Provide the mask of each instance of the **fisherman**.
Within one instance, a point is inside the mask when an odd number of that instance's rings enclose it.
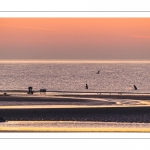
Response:
[[[134,84],[134,90],[137,90],[137,88]]]
[[[86,83],[86,89],[88,89],[88,85]]]
[[[33,94],[32,87],[30,87],[32,86],[28,87],[28,94]]]
[[[46,89],[40,89],[40,95],[42,93],[46,94]]]

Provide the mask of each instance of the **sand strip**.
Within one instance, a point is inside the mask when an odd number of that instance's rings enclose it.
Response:
[[[44,128],[34,127],[0,127],[0,132],[150,132],[150,128],[112,128],[114,127],[110,128],[54,128],[48,127]]]

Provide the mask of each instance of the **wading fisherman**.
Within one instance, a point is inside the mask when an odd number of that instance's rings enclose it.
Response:
[[[137,90],[137,88],[134,84],[134,90]]]
[[[88,89],[88,85],[86,83],[86,89]]]

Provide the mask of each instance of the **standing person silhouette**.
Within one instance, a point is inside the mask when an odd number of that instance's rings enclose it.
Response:
[[[134,84],[134,90],[137,90],[137,88]]]
[[[86,83],[86,89],[88,89],[88,85]]]

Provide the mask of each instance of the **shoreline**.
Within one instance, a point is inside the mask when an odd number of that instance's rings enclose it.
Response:
[[[86,121],[82,122],[78,121],[74,122],[76,121],[8,121],[10,122],[0,123],[0,132],[150,132],[150,123],[127,123],[105,122],[90,122]]]
[[[104,94],[96,93],[98,94],[94,93],[95,94],[89,93],[79,93],[75,94],[73,93],[69,94],[63,93],[65,94],[60,93],[46,94],[42,94],[36,93],[32,95],[23,93],[21,95],[20,93],[14,94],[13,93],[4,95],[5,94],[0,94],[0,99],[6,98],[6,97],[10,98],[8,97],[14,98],[12,97],[21,98],[19,99],[24,98],[30,98],[28,97],[37,98],[61,98],[59,97],[64,98],[62,97],[69,98],[102,98],[119,99],[127,99],[144,100],[150,100],[150,93],[145,94],[147,93],[142,94],[140,93],[124,94],[116,94],[116,92],[114,93],[102,93]]]
[[[135,132],[137,133],[138,132],[150,132],[150,128],[102,128],[104,127],[100,128],[53,128],[47,127],[47,128],[31,127],[0,127],[0,132],[67,132],[71,133],[72,132],[77,132],[75,133],[80,132],[114,132],[112,133],[117,132],[133,132],[131,133]]]

